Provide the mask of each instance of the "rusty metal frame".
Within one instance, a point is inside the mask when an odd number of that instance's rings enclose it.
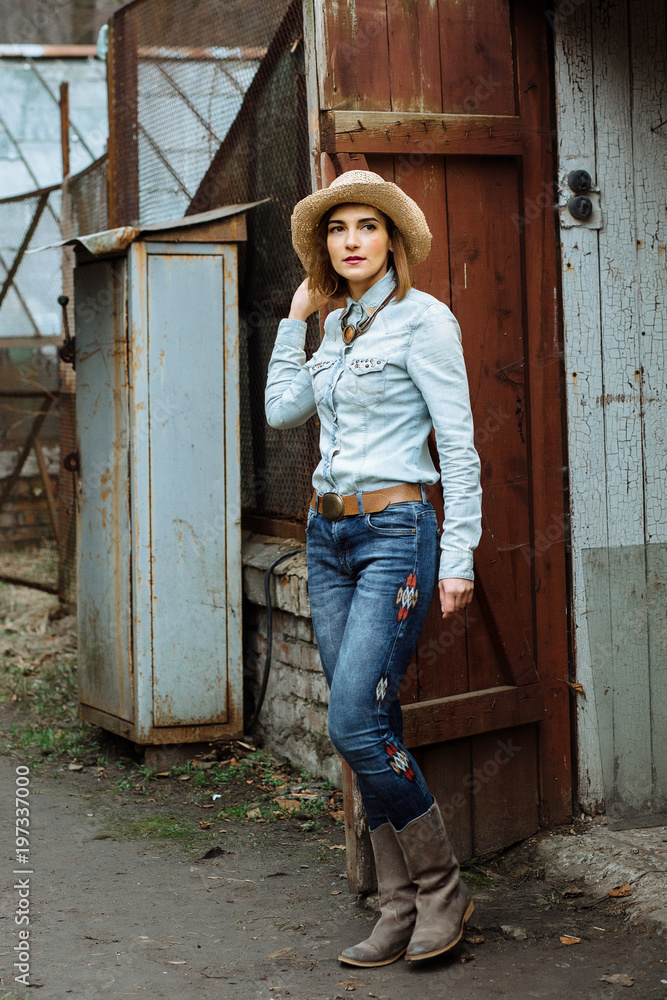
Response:
[[[19,266],[33,236],[44,210],[47,205],[50,192],[43,191],[40,195],[33,217],[4,281],[0,294],[0,309],[9,289],[12,285]]]

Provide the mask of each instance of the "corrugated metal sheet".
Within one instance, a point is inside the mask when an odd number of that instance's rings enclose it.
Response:
[[[45,245],[27,252],[32,253],[65,246],[82,247],[95,257],[122,251],[143,234],[151,232],[156,233],[164,231],[166,232],[181,228],[189,228],[198,224],[216,221],[242,213],[270,199],[264,199],[259,201],[235,205],[230,205],[178,219],[162,222],[140,227],[127,226],[96,233],[89,234]]]

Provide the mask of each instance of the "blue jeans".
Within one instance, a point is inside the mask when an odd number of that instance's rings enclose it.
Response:
[[[311,507],[306,521],[308,588],[314,632],[329,690],[328,728],[333,743],[356,775],[371,831],[388,821],[398,830],[428,811],[434,799],[415,760],[402,744],[403,719],[399,701],[400,688],[422,630],[437,582],[439,558],[439,532],[436,513],[422,489],[422,500],[391,504],[380,512],[345,516],[332,523]]]

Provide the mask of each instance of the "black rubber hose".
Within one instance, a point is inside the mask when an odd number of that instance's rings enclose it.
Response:
[[[246,732],[251,733],[259,717],[265,696],[269,678],[271,663],[272,633],[272,607],[270,593],[270,580],[274,567],[283,560],[298,553],[305,551],[305,547],[300,547],[281,554],[270,564],[265,574],[264,586],[267,610],[267,646],[262,683],[257,704],[250,722],[247,727]]]

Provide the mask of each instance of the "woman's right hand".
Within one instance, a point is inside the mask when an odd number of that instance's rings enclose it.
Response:
[[[327,297],[320,294],[313,295],[310,290],[308,278],[305,278],[294,293],[288,318],[295,319],[303,321],[307,320],[310,315],[324,306],[328,299]]]

